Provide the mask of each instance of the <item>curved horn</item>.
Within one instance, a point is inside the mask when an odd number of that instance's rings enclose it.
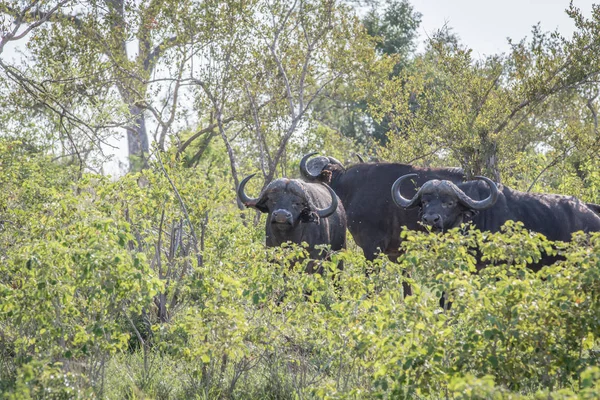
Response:
[[[416,174],[407,174],[400,177],[396,180],[392,186],[391,191],[392,197],[396,205],[400,207],[407,208],[411,208],[417,206],[419,202],[421,194],[420,190],[416,193],[412,199],[407,199],[402,196],[400,192],[400,186],[404,180],[419,176]]]
[[[320,218],[326,218],[333,214],[336,210],[338,206],[338,199],[336,194],[330,186],[324,183],[321,184],[326,187],[330,194],[332,198],[332,202],[331,202],[330,206],[324,209],[318,209],[314,210]]]
[[[361,155],[357,153],[355,153],[355,155],[358,159],[360,163],[364,163],[365,162]]]
[[[493,181],[488,178],[481,176],[476,176],[475,179],[482,180],[486,182],[490,189],[490,195],[486,199],[478,201],[473,199],[467,195],[459,188],[455,185],[451,185],[452,189],[458,197],[459,201],[464,205],[474,210],[484,210],[489,208],[493,206],[496,202],[498,198],[498,189],[496,185]]]
[[[312,152],[307,154],[301,159],[300,166],[300,171],[303,177],[310,181],[310,180],[314,180],[318,178],[320,174],[314,175],[313,175],[307,170],[306,163],[309,158],[318,153],[316,152]]]
[[[246,207],[252,207],[256,206],[261,197],[257,198],[251,198],[246,195],[244,189],[246,184],[250,179],[256,175],[256,173],[248,176],[243,179],[240,183],[237,189],[237,193],[238,197],[241,201]]]
[[[343,167],[343,165],[340,161],[333,157],[329,156],[330,157],[327,157],[331,163],[339,165],[339,166]]]

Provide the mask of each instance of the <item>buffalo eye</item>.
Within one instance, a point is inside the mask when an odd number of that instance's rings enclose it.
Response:
[[[452,208],[454,207],[456,203],[453,201],[447,201],[443,203],[444,208]]]

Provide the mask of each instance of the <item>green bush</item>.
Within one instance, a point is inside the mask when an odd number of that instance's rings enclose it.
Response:
[[[442,235],[404,231],[403,254],[396,264],[381,256],[371,264],[355,248],[333,254],[324,262],[324,276],[304,274],[305,248],[291,245],[273,249],[264,248],[264,225],[254,225],[255,213],[236,209],[233,190],[219,167],[184,169],[175,158],[165,153],[162,164],[115,181],[94,175],[73,176],[68,168],[43,168],[50,161],[37,155],[20,159],[18,171],[3,176],[2,208],[0,240],[0,390],[4,398],[341,398],[449,398],[461,399],[594,398],[599,395],[598,344],[600,309],[600,234],[577,234],[571,243],[549,243],[543,236],[525,231],[520,224],[509,223],[502,232],[491,234],[469,229],[453,230]],[[527,268],[545,252],[558,253],[562,260],[535,273]],[[407,270],[415,294],[404,300],[401,289]],[[453,306],[442,310],[437,304],[443,291]],[[344,271],[337,271],[338,261],[344,262]],[[10,158],[5,147],[1,157]]]

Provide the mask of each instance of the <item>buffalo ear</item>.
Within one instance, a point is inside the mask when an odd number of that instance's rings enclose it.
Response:
[[[329,170],[323,169],[319,176],[321,182],[323,182],[327,184],[331,184],[332,172]]]
[[[466,209],[462,211],[463,221],[469,221],[475,217],[478,213],[478,210]]]
[[[266,200],[263,199],[256,203],[255,207],[254,205],[253,207],[263,213],[267,213],[269,212],[268,208],[266,204]]]
[[[299,217],[300,222],[305,223],[309,223],[314,222],[318,224],[319,222],[319,217],[317,213],[306,208],[301,213]]]

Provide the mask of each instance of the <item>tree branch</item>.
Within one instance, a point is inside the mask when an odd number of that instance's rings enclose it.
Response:
[[[598,94],[596,94],[591,98],[587,99],[586,106],[590,111],[592,115],[594,126],[594,131],[596,135],[597,137],[598,135],[598,119],[597,112],[593,105],[594,100],[598,97]]]
[[[83,127],[92,132],[93,138],[92,143],[96,140],[105,145],[112,148],[116,148],[115,146],[108,143],[96,135],[96,131],[97,127],[93,127],[72,113],[58,100],[36,83],[22,75],[12,67],[7,65],[0,59],[0,67],[6,71],[8,77],[30,95],[44,106],[57,115],[62,116],[80,128]],[[106,128],[115,127],[121,127],[121,124],[105,125]],[[82,130],[91,141],[92,137],[82,129]],[[97,143],[96,145],[100,150],[101,148]]]
[[[57,10],[70,0],[62,0],[47,12],[37,11],[29,15],[35,16],[36,14],[40,14],[40,18],[27,27],[24,31],[17,35],[17,33],[30,9],[34,7],[39,1],[34,0],[15,16],[15,22],[14,20],[15,27],[12,32],[7,33],[0,41],[0,53],[2,53],[5,44],[9,42],[18,40],[24,37],[34,29],[46,22],[57,12]]]
[[[178,40],[178,36],[173,36],[164,40],[153,49],[143,61],[144,68],[147,73],[153,71],[155,65],[158,60],[167,50],[171,48],[176,44]]]
[[[555,165],[560,161],[566,157],[572,149],[576,147],[576,145],[572,145],[564,151],[561,155],[557,156],[554,160],[545,166],[535,178],[532,182],[526,192],[530,192],[533,187],[539,179],[547,170]]]
[[[184,142],[178,149],[178,153],[183,153],[188,146],[195,140],[204,134],[213,130],[218,127],[218,123],[213,123],[197,132]],[[237,117],[231,116],[222,120],[222,123],[226,124],[232,121]]]
[[[183,213],[190,228],[190,234],[193,240],[193,244],[198,263],[198,265],[201,265],[201,254],[198,248],[198,240],[192,223],[188,213],[187,208],[177,188],[171,179],[162,162],[160,151],[157,155],[157,159],[163,173],[169,182],[180,204]]]

